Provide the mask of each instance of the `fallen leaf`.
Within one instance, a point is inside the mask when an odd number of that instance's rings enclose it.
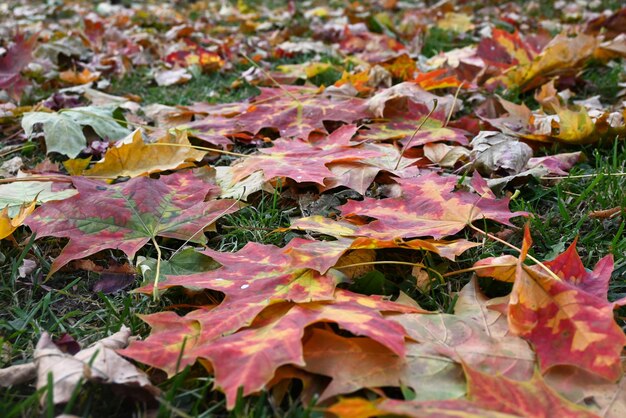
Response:
[[[116,273],[102,272],[100,277],[94,285],[92,289],[95,292],[101,292],[104,294],[112,294],[124,289],[132,285],[135,281],[135,274],[130,274]]]
[[[462,33],[468,32],[474,28],[474,26],[471,22],[471,17],[465,14],[451,12],[447,12],[442,19],[439,19],[436,23],[437,27],[445,30],[449,30],[457,32]]]
[[[465,384],[461,367],[449,359],[422,345],[409,343],[404,357],[399,356],[380,343],[367,338],[346,338],[324,330],[314,329],[304,345],[305,370],[331,377],[333,379],[320,396],[321,401],[342,394],[348,394],[364,388],[393,387],[407,386],[415,390],[418,399],[425,400],[458,398],[465,394]]]
[[[557,416],[561,417],[592,418],[597,416],[587,409],[574,404],[563,398],[547,385],[539,373],[535,373],[529,381],[516,381],[500,376],[494,376],[480,372],[465,365],[465,371],[468,381],[468,398],[481,407],[490,410],[529,417],[548,418]]]
[[[27,112],[22,119],[22,126],[27,137],[31,138],[36,125],[41,124],[45,138],[47,153],[56,152],[74,159],[87,145],[87,141],[83,131],[84,126],[90,126],[102,139],[117,140],[126,136],[130,132],[118,123],[113,116],[114,108],[89,106],[75,108],[56,113],[36,112]]]
[[[184,68],[169,70],[165,70],[157,72],[154,77],[157,85],[163,87],[186,83],[192,79],[192,75]]]
[[[282,137],[294,137],[308,139],[310,133],[314,131],[325,133],[324,120],[350,123],[369,116],[365,103],[362,99],[353,98],[347,99],[336,99],[324,97],[315,89],[292,86],[285,86],[281,88],[261,88],[262,92],[251,105],[248,111],[236,117],[236,122],[242,130],[257,134],[262,128],[276,128]]]
[[[9,217],[9,206],[6,207],[0,211],[0,239],[4,239],[12,235],[12,234],[18,227],[22,225],[26,218],[34,211],[37,204],[37,200],[33,200],[29,205],[25,204],[21,206],[17,214],[13,217]]]
[[[102,250],[110,248],[123,250],[130,258],[150,240],[160,236],[200,243],[207,242],[203,232],[220,217],[238,210],[240,206],[235,200],[221,200],[203,201],[208,194],[215,196],[220,188],[204,179],[202,171],[185,171],[155,179],[144,177],[135,178],[123,183],[113,185],[80,177],[71,178],[79,194],[62,201],[45,203],[29,217],[26,223],[39,238],[50,236],[70,238],[69,242],[53,263],[49,275],[53,273],[72,260],[83,258]]]
[[[8,208],[8,215],[13,218],[20,212],[21,208],[36,199],[37,203],[40,204],[50,201],[57,200],[63,200],[73,196],[77,193],[75,189],[64,189],[59,187],[59,185],[52,182],[30,181],[17,181],[7,184],[0,184],[0,207]]]
[[[242,386],[244,396],[259,390],[269,381],[279,366],[289,364],[304,366],[301,341],[306,326],[318,322],[335,322],[343,329],[357,335],[366,336],[384,345],[399,356],[405,355],[404,332],[401,326],[383,318],[379,311],[411,312],[417,310],[387,301],[380,298],[364,296],[337,289],[333,298],[327,302],[275,303],[256,315],[260,314],[249,326],[235,333],[243,325],[238,318],[233,318],[233,312],[241,312],[241,303],[235,298],[235,305],[223,302],[220,306],[211,310],[196,310],[185,317],[186,324],[183,329],[183,319],[172,313],[161,313],[142,318],[156,325],[150,337],[144,342],[134,342],[128,349],[120,351],[123,355],[166,370],[171,373],[176,372],[176,365],[182,367],[195,361],[198,357],[210,360],[216,379],[216,385],[226,394],[228,407],[232,408],[235,404],[238,388]],[[175,320],[178,331],[161,321],[161,317],[171,323]],[[163,350],[165,342],[169,348]],[[238,324],[233,326],[233,320]]]
[[[522,337],[532,343],[537,353],[541,370],[545,372],[552,367],[559,365],[568,365],[582,368],[612,381],[618,380],[622,373],[620,355],[626,342],[626,336],[613,318],[613,304],[578,286],[589,286],[593,277],[582,271],[574,264],[566,267],[568,273],[573,275],[564,280],[557,280],[546,272],[539,265],[527,266],[523,263],[531,243],[530,233],[527,227],[524,237],[523,250],[519,259],[509,256],[483,259],[474,265],[482,268],[476,271],[479,276],[484,276],[514,283],[508,307],[509,327],[513,333]],[[571,248],[565,255],[552,262],[555,270],[563,268],[565,260],[572,257]],[[605,277],[608,270],[608,261],[603,261],[595,277]],[[493,266],[487,270],[481,267]],[[600,289],[604,291],[602,282]]]
[[[132,364],[118,355],[115,350],[125,347],[129,343],[130,330],[123,326],[120,331],[97,342],[89,348],[80,351],[73,356],[62,352],[53,342],[47,333],[43,334],[35,349],[34,358],[37,369],[37,389],[48,387],[48,378],[52,373],[53,389],[52,400],[55,405],[69,402],[72,397],[78,384],[84,380],[101,383],[125,386],[125,394],[147,400],[152,399],[160,394],[160,390],[151,384],[146,375]],[[45,392],[40,401],[45,404],[47,398]]]
[[[344,217],[367,216],[376,220],[356,228],[357,234],[383,240],[387,239],[431,236],[436,239],[455,234],[475,220],[487,218],[509,225],[512,217],[525,215],[521,212],[512,213],[508,209],[508,199],[483,198],[477,194],[460,191],[454,192],[456,179],[452,177],[443,177],[431,172],[416,178],[398,179],[403,191],[402,197],[382,199],[366,198],[362,201],[349,201],[340,208]]]
[[[63,71],[59,74],[59,78],[64,81],[70,84],[77,85],[86,84],[98,80],[100,76],[100,72],[91,72],[89,69],[85,68],[80,72],[73,70],[69,70]]]
[[[358,128],[354,125],[345,125],[319,141],[311,142],[299,139],[291,140],[275,140],[273,147],[259,149],[259,154],[247,157],[240,162],[232,166],[233,177],[231,182],[235,183],[258,171],[263,171],[265,180],[283,177],[288,177],[299,183],[312,182],[324,185],[324,179],[332,176],[332,172],[328,169],[327,164],[339,162],[353,162],[380,155],[379,150],[366,148],[362,145],[350,141]]]
[[[18,98],[26,85],[26,83],[21,76],[21,72],[28,64],[31,60],[32,52],[37,40],[37,35],[32,35],[28,38],[22,33],[18,33],[13,40],[13,44],[0,59],[0,88],[9,90],[12,95]]]
[[[207,152],[194,149],[189,142],[185,132],[176,132],[176,134],[166,134],[166,136],[151,144],[145,143],[141,132],[138,128],[117,146],[110,148],[104,156],[103,160],[97,163],[91,168],[82,173],[87,176],[99,176],[112,178],[121,177],[135,177],[163,171],[178,169],[192,166],[194,161],[200,161]]]
[[[472,150],[470,154],[470,158],[473,162],[473,167],[482,174],[488,176],[499,171],[511,175],[518,174],[523,171],[532,155],[532,149],[526,144],[520,141],[516,138],[503,133],[492,131],[481,131],[471,142]]]

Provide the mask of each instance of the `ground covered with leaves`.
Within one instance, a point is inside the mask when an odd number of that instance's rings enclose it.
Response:
[[[626,193],[626,9],[617,2],[535,2],[271,1],[205,1],[97,3],[73,0],[23,1],[0,4],[0,308],[0,414],[4,417],[63,416],[178,417],[240,416],[321,417],[625,417]]]

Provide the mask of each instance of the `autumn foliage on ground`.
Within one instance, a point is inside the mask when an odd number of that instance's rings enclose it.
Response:
[[[20,257],[12,271],[12,290],[32,286],[52,292],[54,285],[88,273],[102,276],[93,293],[128,295],[130,303],[152,304],[139,318],[146,325],[133,335],[123,320],[92,347],[81,347],[69,331],[61,338],[42,327],[27,349],[1,369],[2,386],[34,393],[43,411],[69,411],[89,385],[113,385],[132,400],[130,409],[178,414],[160,385],[182,381],[192,375],[208,379],[217,415],[239,410],[242,401],[263,394],[273,408],[291,402],[311,406],[306,412],[344,417],[404,416],[411,417],[623,417],[626,413],[624,370],[625,323],[618,313],[626,300],[608,296],[614,266],[624,258],[618,250],[598,256],[597,264],[584,266],[575,241],[549,256],[534,251],[530,220],[543,214],[511,209],[520,192],[537,186],[556,187],[586,157],[583,146],[618,150],[626,136],[624,91],[595,90],[583,75],[592,67],[622,75],[626,49],[626,8],[561,2],[558,16],[548,20],[538,3],[439,2],[433,5],[396,1],[284,2],[268,5],[246,1],[100,4],[67,0],[42,4],[24,1],[4,14],[0,62],[0,126],[3,139],[0,196],[0,239]],[[2,327],[3,351],[23,337],[14,321]],[[251,227],[246,222],[269,207],[280,221]],[[234,230],[250,230],[253,237],[227,245],[223,239]],[[623,216],[623,202],[617,202],[601,219]],[[447,300],[446,304],[426,303],[435,290]],[[504,253],[493,255],[482,249],[495,242]],[[217,84],[204,95],[196,94],[209,79]]]

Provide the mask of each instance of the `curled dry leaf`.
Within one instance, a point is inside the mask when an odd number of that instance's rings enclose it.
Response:
[[[471,142],[472,150],[470,157],[476,170],[485,175],[489,175],[501,171],[510,175],[517,174],[521,172],[527,164],[532,155],[532,149],[528,145],[509,135],[493,131],[481,131]]]
[[[12,235],[12,234],[25,220],[35,209],[37,202],[38,201],[34,200],[29,204],[23,204],[20,208],[18,212],[14,217],[10,217],[9,212],[9,208],[8,206],[0,211],[0,239],[6,238]]]
[[[78,384],[82,381],[86,380],[99,383],[125,386],[125,394],[143,399],[151,399],[159,394],[160,390],[152,385],[146,375],[131,363],[117,354],[115,350],[123,348],[129,343],[130,330],[124,326],[120,331],[97,342],[89,348],[80,351],[73,356],[63,353],[53,342],[47,333],[43,334],[34,353],[35,364],[37,368],[37,388],[41,389],[48,385],[48,375],[52,373],[53,387],[53,400],[54,404],[66,403],[70,400]],[[42,399],[42,404],[46,399],[45,395]]]

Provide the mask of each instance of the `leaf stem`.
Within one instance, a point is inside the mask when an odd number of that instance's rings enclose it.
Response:
[[[235,156],[239,157],[248,158],[252,156],[250,155],[242,154],[228,151],[211,148],[193,145],[168,143],[151,143],[145,145],[152,146],[169,146],[178,147],[191,148],[204,151],[213,152],[220,154]]]
[[[433,107],[430,111],[422,121],[414,132],[409,140],[401,150],[397,161],[394,168],[394,171],[397,170],[400,164],[402,157],[404,153],[409,147],[411,143],[415,137],[417,133],[431,116],[436,109],[438,105],[438,100],[434,98],[433,103]]]
[[[160,247],[156,241],[155,237],[156,236],[152,235],[151,240],[156,249],[157,253],[157,260],[155,272],[155,278],[153,286],[153,301],[159,301],[159,295],[158,284],[160,276],[160,269],[161,265],[162,253]]]
[[[239,53],[255,67],[261,71],[266,77],[280,89],[284,91],[291,99],[298,103],[298,104],[301,109],[302,104],[298,98],[294,95],[287,89],[273,78],[270,73],[269,73],[256,62],[249,57],[245,53],[241,52]]]
[[[474,230],[493,240],[498,242],[520,253],[523,251],[519,248],[477,227],[468,222],[468,226]],[[542,268],[549,275],[554,279],[560,282],[563,280],[538,259],[531,255],[527,253],[527,258],[534,262]]]
[[[489,268],[500,267],[509,267],[513,265],[514,264],[492,264],[490,265],[486,265],[474,266],[446,273],[441,276],[445,278],[469,272],[472,272]]]
[[[454,111],[459,93],[465,82],[463,80],[460,85],[458,87],[455,93],[451,108],[449,112],[445,123],[442,127],[446,127],[449,123],[454,112]]]

